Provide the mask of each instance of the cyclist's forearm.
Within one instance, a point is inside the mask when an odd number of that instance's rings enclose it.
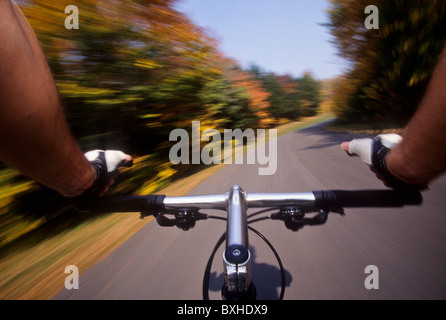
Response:
[[[35,34],[18,8],[9,1],[0,0],[0,39],[2,44],[0,48],[0,158],[8,164],[15,167],[26,175],[58,191],[67,196],[75,196],[81,193],[94,182],[94,170],[89,163],[72,137],[65,119],[57,89],[44,55]]]
[[[407,182],[417,184],[426,184],[446,170],[446,62],[446,47],[438,61],[437,66],[432,76],[428,87],[424,97],[419,106],[417,111],[405,129],[403,142],[389,152],[386,158],[386,163],[389,170],[392,174]]]

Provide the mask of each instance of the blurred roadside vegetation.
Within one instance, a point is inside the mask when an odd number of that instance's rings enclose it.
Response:
[[[339,55],[350,62],[350,68],[335,82],[333,101],[333,110],[343,124],[354,123],[363,123],[392,126],[404,126],[413,114],[424,92],[439,55],[443,47],[446,33],[446,0],[376,0],[372,2],[365,0],[330,0],[328,15],[329,21],[326,25],[334,38],[333,43],[337,47]],[[364,9],[372,3],[379,9],[379,29],[367,30],[364,25],[365,18],[370,14],[364,14]]]
[[[201,129],[216,128],[268,128],[317,113],[321,102],[320,85],[308,72],[299,78],[262,71],[260,67],[253,66],[248,70],[242,70],[237,63],[220,53],[216,42],[206,31],[195,25],[183,14],[175,9],[176,0],[79,0],[75,1],[24,0],[17,1],[40,40],[60,92],[66,115],[74,136],[84,151],[95,149],[119,149],[134,156],[135,162],[132,168],[124,170],[119,185],[110,192],[119,193],[149,194],[167,186],[171,182],[186,176],[202,168],[196,165],[171,165],[167,155],[173,143],[168,141],[169,133],[176,128],[184,128],[190,132],[192,119],[201,121]],[[38,186],[15,170],[0,165],[0,251],[8,252],[7,246],[28,235],[41,230],[56,230],[73,227],[83,216],[73,214],[71,204]],[[79,9],[79,29],[67,30],[63,24],[67,15],[64,11],[67,4],[75,4]]]
[[[201,120],[201,129],[218,128],[270,128],[324,111],[334,111],[343,126],[403,127],[416,109],[443,46],[446,32],[446,2],[442,0],[377,0],[373,3],[379,10],[379,29],[368,30],[364,27],[366,0],[329,0],[327,27],[340,56],[351,63],[343,76],[318,82],[308,72],[298,78],[268,72],[255,65],[244,71],[238,63],[219,52],[218,43],[205,30],[195,25],[183,14],[175,9],[177,0],[78,0],[69,2],[79,7],[79,30],[67,30],[64,25],[66,1],[20,0],[17,1],[41,42],[61,94],[67,118],[74,136],[84,150],[99,149],[120,149],[135,156],[135,165],[122,173],[121,181],[112,193],[150,194],[201,169],[198,165],[171,165],[167,154],[173,142],[168,141],[169,132],[178,127],[190,131],[192,121]],[[42,229],[72,227],[77,221],[70,204],[41,188],[15,170],[0,165],[0,249],[29,234]]]

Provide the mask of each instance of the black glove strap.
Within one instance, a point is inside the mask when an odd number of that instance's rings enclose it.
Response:
[[[80,198],[84,199],[93,197],[97,197],[100,193],[100,192],[104,190],[108,182],[108,173],[106,161],[105,156],[105,152],[100,150],[98,158],[90,162],[96,171],[95,180],[91,187],[84,192],[80,197]]]
[[[380,136],[373,139],[372,150],[372,167],[376,174],[382,177],[382,179],[388,183],[393,189],[406,190],[410,189],[422,190],[428,187],[425,185],[415,185],[407,183],[399,179],[390,173],[388,169],[385,161],[385,157],[390,150],[382,144]]]

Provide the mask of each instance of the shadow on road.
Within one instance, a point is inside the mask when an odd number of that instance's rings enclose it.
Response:
[[[281,275],[280,268],[277,262],[273,265],[266,263],[260,263],[256,262],[256,250],[254,246],[250,246],[250,251],[253,257],[252,266],[252,272],[253,282],[257,290],[257,299],[262,300],[278,300],[281,288]],[[210,281],[209,290],[215,292],[220,292],[224,281],[224,274],[220,273],[218,276],[216,270],[210,274]],[[291,273],[285,269],[285,288],[290,286],[292,279]],[[285,297],[286,295],[286,288],[285,290]]]
[[[323,123],[318,125],[312,126],[298,131],[299,134],[309,136],[317,136],[321,138],[321,142],[316,145],[313,145],[302,148],[297,151],[301,151],[313,149],[321,149],[330,147],[335,146],[340,146],[341,143],[345,141],[349,141],[353,139],[367,138],[371,138],[375,136],[375,134],[358,133],[338,132],[328,131],[323,127],[328,123]]]

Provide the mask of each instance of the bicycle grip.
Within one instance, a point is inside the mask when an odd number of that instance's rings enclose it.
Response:
[[[341,208],[354,207],[402,207],[406,205],[420,205],[422,202],[422,194],[417,190],[359,190],[355,191],[341,190],[326,190],[324,191],[314,191],[315,199],[315,206],[317,210],[322,209],[330,211],[334,211]]]
[[[80,206],[82,210],[86,209],[87,211],[98,212],[141,212],[142,216],[154,215],[164,211],[164,205],[163,201],[165,197],[164,195],[148,195],[146,196],[118,196],[100,197],[83,204]]]

